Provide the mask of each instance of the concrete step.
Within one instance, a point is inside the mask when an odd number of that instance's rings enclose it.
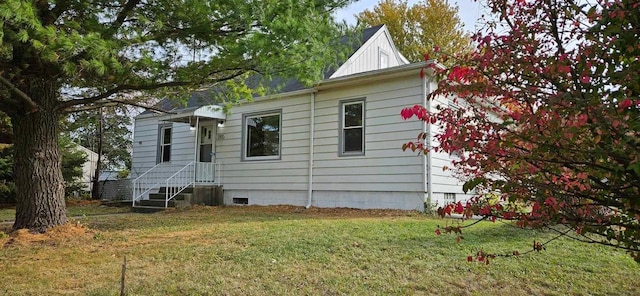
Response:
[[[132,211],[136,213],[153,213],[163,211],[167,209],[163,207],[147,206],[136,206],[132,208]]]
[[[136,207],[140,206],[141,207],[160,207],[164,208],[165,206],[165,201],[164,199],[160,200],[156,199],[150,199],[148,200],[140,200],[136,206]],[[176,206],[176,202],[172,200],[171,199],[168,203],[168,207],[174,207]]]
[[[149,199],[152,200],[160,200],[164,201],[166,198],[166,197],[165,193],[150,193],[149,195]],[[190,201],[192,197],[192,193],[180,193],[173,198],[175,200],[185,200]]]
[[[190,187],[187,187],[180,192],[184,193],[193,193],[193,186],[188,186]],[[166,193],[167,187],[163,187],[165,186],[161,187],[160,186],[159,193]]]
[[[163,198],[162,200],[158,199],[150,199],[148,200],[140,200],[136,206],[137,208],[138,206],[145,207],[160,207],[164,208],[165,204],[165,200]],[[189,201],[181,200],[177,200],[171,199],[167,204],[168,207],[172,208],[179,207],[177,208],[186,207],[190,205]]]

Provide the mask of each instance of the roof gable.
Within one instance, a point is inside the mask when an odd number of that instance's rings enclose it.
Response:
[[[397,49],[386,26],[387,25],[379,25],[363,31],[362,45],[356,49],[352,55],[328,78],[333,78],[391,67],[408,64],[409,62]]]

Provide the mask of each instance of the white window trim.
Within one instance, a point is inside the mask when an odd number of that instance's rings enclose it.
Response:
[[[379,57],[378,61],[379,63],[378,68],[380,69],[389,68],[390,66],[390,56],[386,51],[381,48],[379,48]],[[386,55],[386,59],[387,65],[383,67],[382,62],[382,57]]]
[[[161,124],[158,129],[159,134],[158,135],[157,155],[156,160],[156,164],[165,163],[170,163],[172,158],[172,153],[171,149],[173,142],[173,127],[170,123],[168,124]],[[164,133],[167,128],[171,130],[170,134],[169,143],[167,144],[164,143]],[[164,161],[164,151],[168,145],[169,149],[169,160]]]
[[[282,110],[270,110],[272,111],[257,112],[253,113],[243,114],[242,121],[242,144],[241,161],[253,161],[276,160],[280,160],[282,153]],[[248,135],[247,124],[247,119],[257,117],[274,116],[272,115],[279,115],[279,127],[278,131],[279,133],[278,154],[271,156],[247,156]]]
[[[358,98],[356,99],[352,99],[340,101],[339,118],[339,139],[338,156],[364,156],[366,149],[365,145],[366,143],[366,102],[365,98]],[[362,151],[356,151],[346,152],[344,151],[345,139],[345,135],[344,130],[351,128],[362,128]],[[362,104],[362,126],[345,127],[345,106],[353,105],[356,104]]]

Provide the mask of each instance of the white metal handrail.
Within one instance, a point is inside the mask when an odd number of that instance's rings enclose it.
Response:
[[[218,184],[220,180],[219,178],[220,174],[220,163],[208,162],[196,162],[196,178],[195,182],[197,183],[214,184]]]
[[[180,168],[184,167],[184,164],[179,164],[161,163],[156,165],[139,176],[132,182],[132,206],[135,206],[137,201],[141,200],[144,196],[148,194],[151,190],[159,188],[164,181],[166,181],[167,177],[174,169],[178,167]]]
[[[200,184],[220,184],[221,170],[221,164],[212,162],[191,162],[185,165],[179,164],[162,163],[153,167],[133,180],[133,195],[132,206],[136,206],[136,202],[140,200],[154,189],[158,189],[164,185],[165,187],[165,207],[168,207],[168,202],[176,196],[186,188],[197,183]]]
[[[172,199],[178,194],[186,188],[194,183],[194,176],[195,166],[194,162],[191,162],[166,179],[165,184],[165,208],[168,207],[168,202]]]

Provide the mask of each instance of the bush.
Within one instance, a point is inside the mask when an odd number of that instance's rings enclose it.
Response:
[[[16,191],[15,184],[12,182],[4,180],[0,180],[0,204],[12,204],[16,202]]]
[[[0,203],[15,203],[15,185],[13,182],[13,178],[12,174],[13,170],[13,149],[12,145],[8,144],[0,144]]]

